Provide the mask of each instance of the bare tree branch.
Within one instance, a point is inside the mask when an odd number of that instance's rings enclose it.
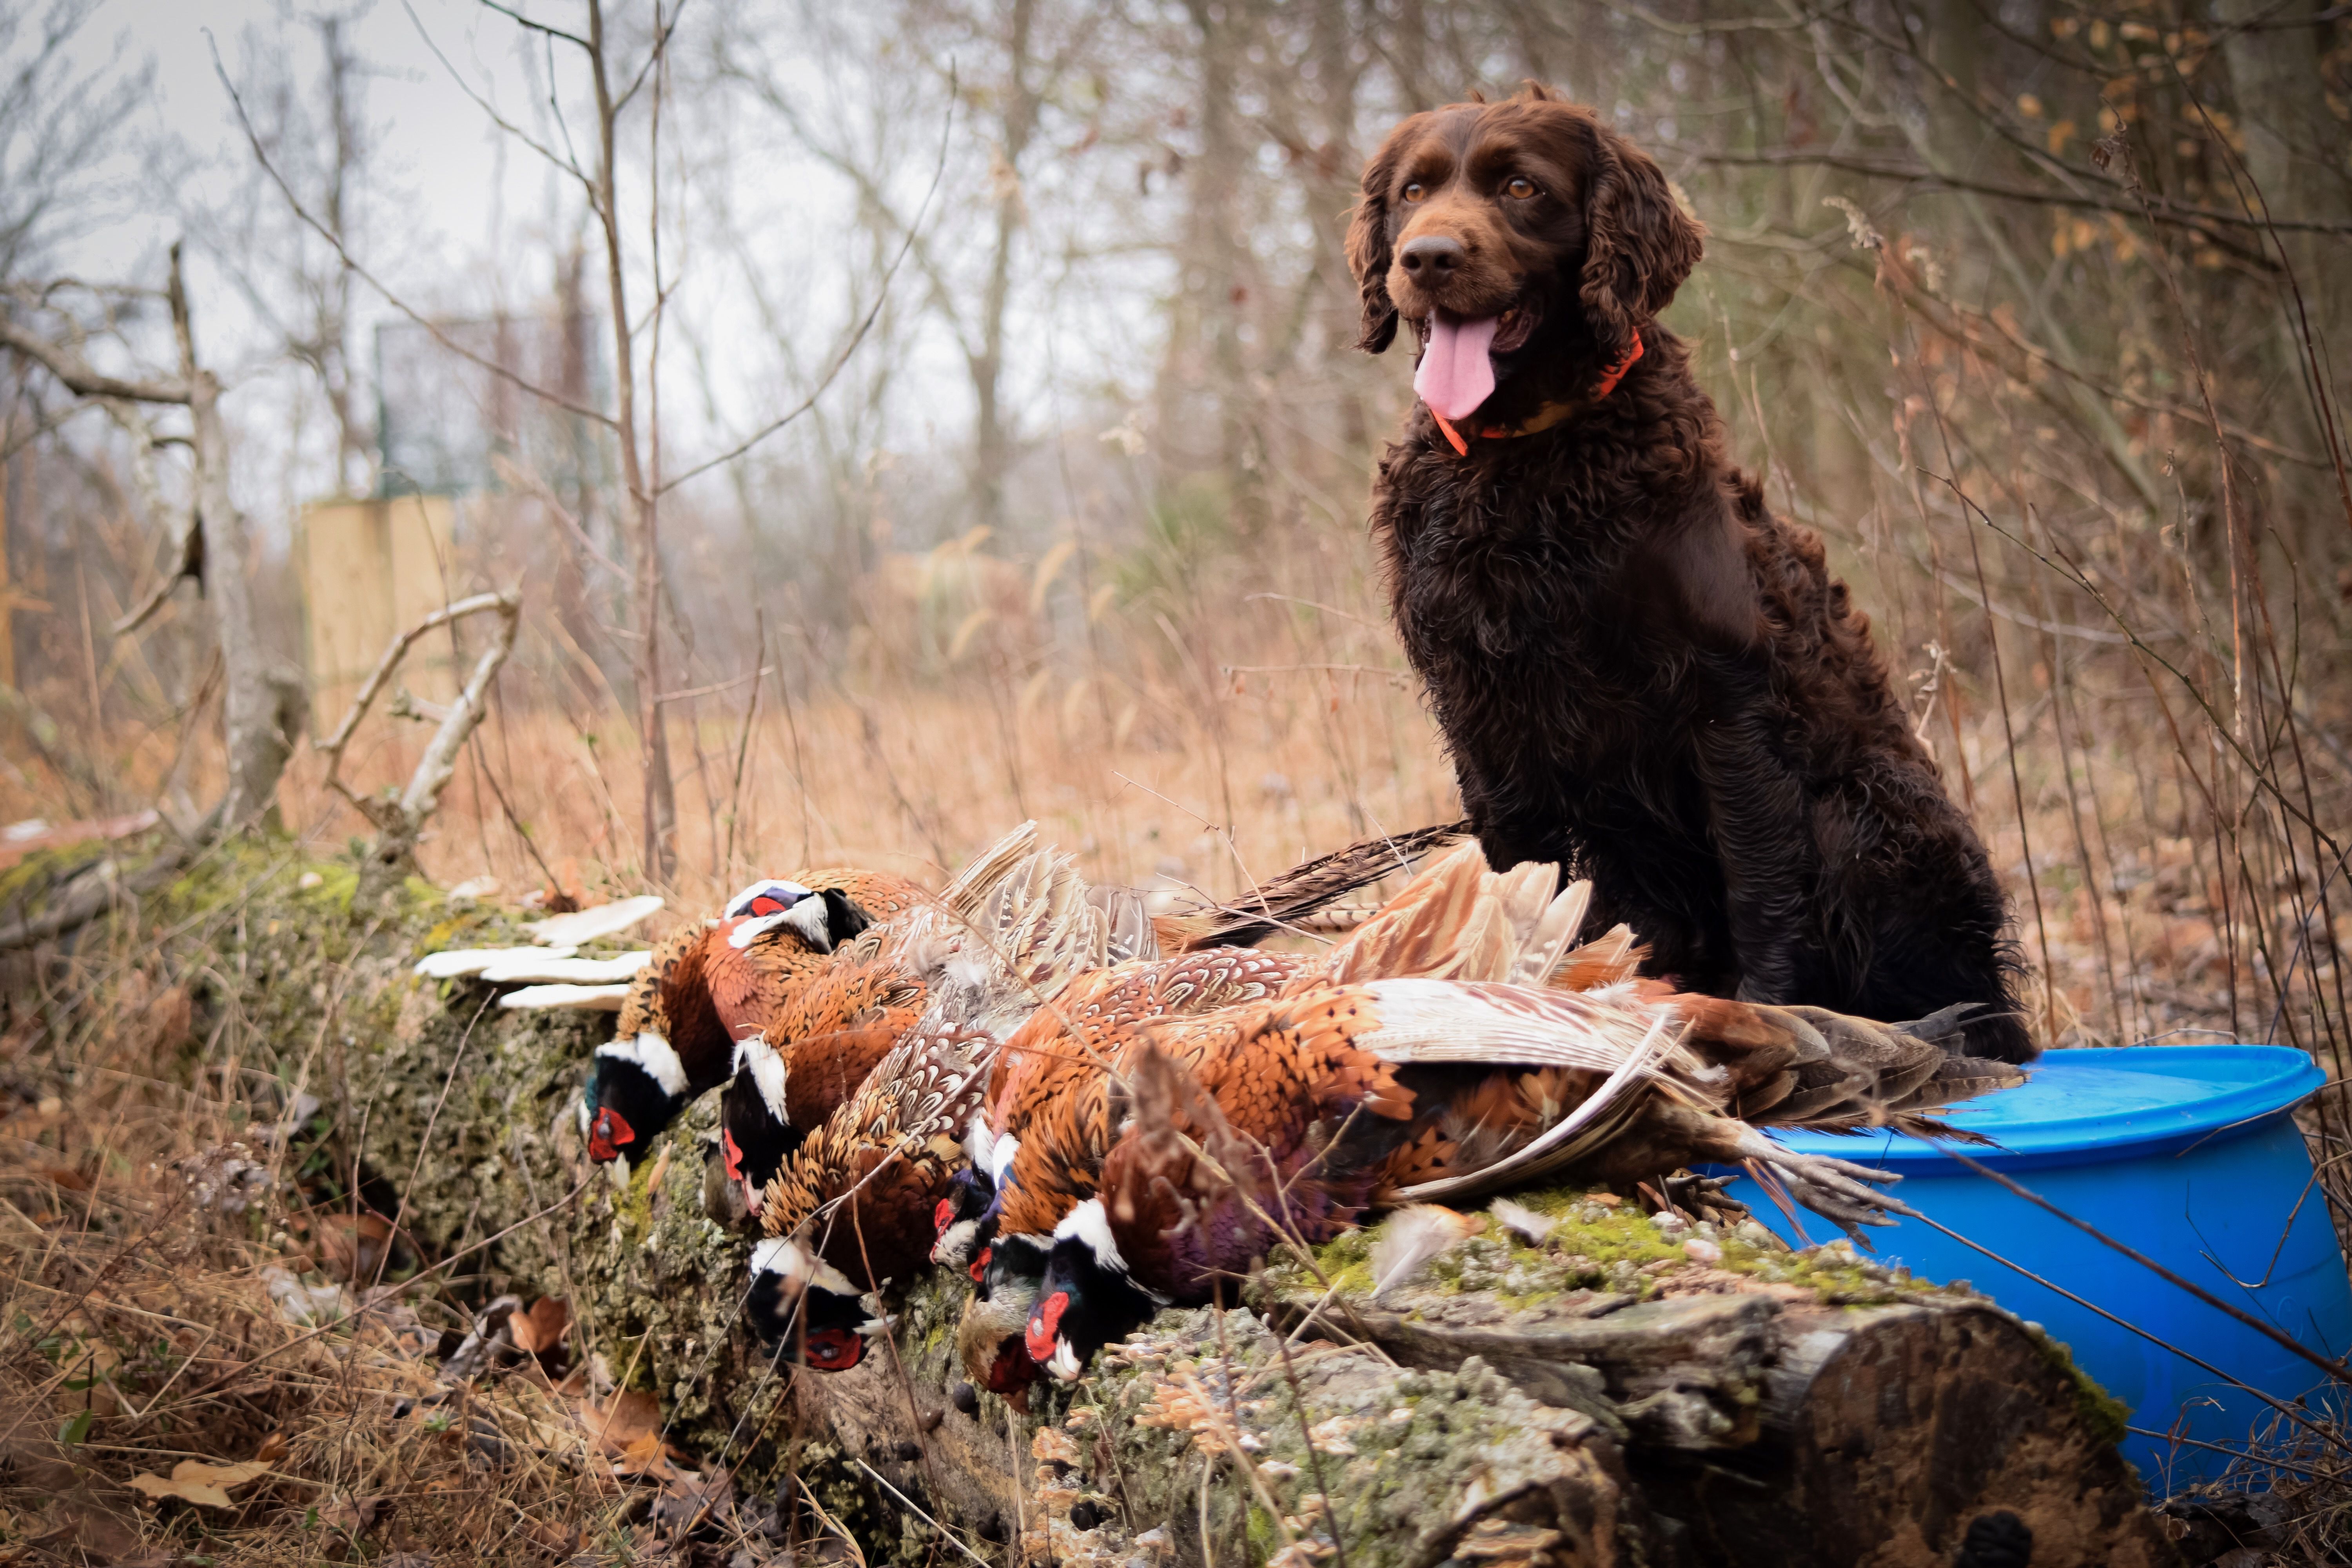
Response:
[[[186,381],[129,380],[99,373],[78,354],[22,328],[5,316],[0,316],[0,343],[42,365],[70,391],[83,397],[123,399],[149,403],[184,405],[190,401],[190,388]]]
[[[597,198],[593,182],[571,155],[560,155],[509,120],[467,81],[434,39],[408,0],[403,0],[403,7],[420,37],[451,79],[497,128],[512,136],[560,171],[566,174],[580,184],[593,203]]]
[[[519,629],[521,600],[518,590],[480,594],[444,606],[397,637],[371,670],[334,733],[312,744],[329,759],[325,783],[379,829],[378,857],[405,863],[422,827],[437,807],[440,793],[453,775],[458,753],[484,717],[488,686],[513,649]],[[404,790],[397,795],[362,796],[339,776],[343,755],[353,732],[411,647],[422,637],[468,616],[486,612],[497,614],[500,625],[496,639],[482,654],[456,701],[439,715],[440,724]]]
[[[2076,194],[2053,188],[2020,185],[1958,175],[1922,164],[1798,148],[1740,153],[1667,144],[1665,149],[1703,163],[1729,166],[1820,166],[1877,178],[1932,183],[1951,189],[2044,205],[2073,206],[2143,216],[2142,204],[2095,193]],[[2282,218],[2271,225],[2260,217],[2179,203],[2152,194],[2147,216],[2182,227],[2200,228],[2214,224],[2260,231],[2273,226],[2282,230],[2352,235],[2352,224],[2321,219]],[[2242,252],[2246,258],[2268,262],[2257,253]]]
[[[884,272],[874,302],[807,395],[797,405],[729,449],[689,468],[661,485],[657,494],[665,493],[704,473],[730,462],[810,411],[836,378],[873,327],[888,298],[891,282],[917,239],[944,174],[956,101],[955,75],[950,68],[948,97],[949,110],[943,121],[939,152],[931,179],[912,222],[906,225],[904,239]]]
[[[256,159],[279,190],[298,218],[328,243],[341,262],[402,314],[425,330],[443,348],[537,398],[610,429],[618,428],[612,416],[532,383],[508,367],[467,348],[407,303],[350,254],[341,238],[310,212],[269,158],[242,100],[221,62],[216,44],[212,45],[215,73],[232,102]]]
[[[685,6],[682,0],[677,12],[673,12],[667,26],[659,26],[646,58],[628,85],[614,100],[614,110],[616,114],[625,107],[665,56],[668,41],[675,31]],[[659,14],[657,6],[656,13],[657,24]]]
[[[106,405],[109,413],[131,439],[131,469],[133,490],[151,524],[168,518],[170,525],[170,563],[141,602],[111,626],[110,634],[119,637],[139,629],[162,607],[177,584],[187,577],[203,583],[204,548],[197,510],[194,504],[182,508],[171,507],[163,494],[152,455],[159,442],[144,416],[135,405],[113,399]]]
[[[495,0],[479,0],[486,7],[505,16],[526,28],[573,45],[586,50],[592,47],[587,40],[562,29],[534,20]]]

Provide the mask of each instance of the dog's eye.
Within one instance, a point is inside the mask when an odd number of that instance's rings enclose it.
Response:
[[[1514,198],[1524,200],[1533,198],[1538,192],[1533,182],[1524,177],[1515,177],[1507,182],[1506,193]]]
[[[1402,193],[1403,199],[1408,202],[1416,203],[1423,200],[1427,193],[1424,186],[1421,183],[1416,182],[1407,184]]]

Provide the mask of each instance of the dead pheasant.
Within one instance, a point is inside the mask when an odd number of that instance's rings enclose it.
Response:
[[[1555,900],[1556,869],[1536,864],[1494,874],[1475,843],[1465,843],[1433,863],[1342,942],[1319,957],[1220,951],[1086,977],[1031,1020],[1009,1045],[985,1122],[967,1134],[976,1165],[959,1176],[938,1215],[934,1262],[970,1268],[979,1287],[960,1339],[972,1382],[1006,1394],[1037,1375],[1021,1341],[1024,1320],[1008,1320],[1007,1305],[1034,1300],[1059,1223],[1093,1194],[1125,1100],[1110,1066],[1146,1023],[1206,1014],[1339,979],[1403,975],[1537,980],[1582,918],[1590,892],[1582,883]]]
[[[923,963],[908,962],[906,922],[877,926],[849,946],[758,1035],[741,1036],[721,1121],[730,1173],[741,1185],[755,1214],[763,1190],[793,1150],[922,1016],[929,1005]],[[1232,949],[1287,927],[1462,833],[1458,824],[1359,842],[1266,879],[1228,905],[1207,904],[1146,918],[1139,898],[1122,889],[1097,889],[1090,894],[1108,919],[1105,954],[1110,962],[1190,952]],[[1034,830],[1025,829],[1002,841],[941,894],[940,904],[954,921],[971,922],[1006,866],[1034,847]]]
[[[1051,1008],[1042,1009],[1013,1041],[990,1100],[990,1116],[970,1134],[987,1205],[969,1228],[957,1228],[941,1215],[935,1260],[959,1266],[1000,1234],[1016,1259],[1025,1252],[1037,1270],[1059,1218],[1090,1194],[1112,1134],[1110,1064],[1146,1022],[1202,1014],[1345,979],[1409,975],[1534,980],[1536,959],[1513,966],[1520,951],[1549,952],[1572,932],[1590,898],[1583,883],[1554,901],[1555,870],[1533,864],[1499,876],[1490,871],[1476,844],[1465,843],[1427,867],[1388,903],[1324,955],[1272,955],[1228,948],[1085,977]],[[1028,1128],[1040,1116],[1052,1121],[1029,1152]]]
[[[1129,1331],[1162,1304],[1206,1301],[1217,1279],[1239,1277],[1289,1238],[1314,1245],[1355,1224],[1367,1210],[1416,1201],[1458,1200],[1547,1179],[1632,1182],[1701,1162],[1745,1165],[1846,1229],[1891,1223],[1873,1185],[1891,1177],[1843,1161],[1792,1153],[1759,1132],[1757,1124],[1846,1128],[1874,1122],[1920,1136],[1965,1137],[1928,1113],[1933,1108],[2023,1079],[2018,1068],[1948,1055],[1939,1040],[1958,1037],[1958,1016],[1942,1015],[1906,1029],[1822,1014],[1615,987],[1587,993],[1486,982],[1402,979],[1321,987],[1267,1003],[1147,1027],[1118,1062],[1125,1128],[1101,1163],[1099,1193],[1062,1217],[1026,1331],[1030,1356],[1058,1376],[1075,1377],[1097,1347]]]
[[[1621,1165],[1645,1176],[1699,1157],[1771,1159],[1801,1197],[1855,1223],[1875,1217],[1874,1195],[1843,1163],[1797,1161],[1723,1115],[1727,1108],[1816,1123],[1909,1119],[1917,1108],[2015,1080],[2011,1070],[1948,1058],[1925,1025],[1910,1035],[1851,1019],[1686,996],[1632,977],[1640,952],[1622,931],[1570,952],[1589,891],[1580,884],[1555,897],[1551,867],[1492,873],[1474,845],[1437,862],[1322,961],[1293,968],[1280,998],[1184,1017],[1177,1008],[1104,1007],[1108,1027],[1076,1032],[1087,994],[1075,987],[1053,1014],[1034,1017],[1013,1048],[1034,1047],[1057,1026],[1058,1047],[1009,1059],[986,1129],[972,1141],[997,1188],[966,1241],[960,1226],[987,1181],[942,1217],[941,1259],[993,1240],[982,1289],[1018,1300],[1051,1256],[1061,1265],[1031,1316],[1031,1354],[1073,1370],[1107,1331],[1125,1331],[1162,1296],[1197,1299],[1216,1268],[1244,1269],[1275,1235],[1245,1202],[1254,1175],[1286,1226],[1337,1230],[1371,1204],[1488,1190],[1574,1171],[1605,1180]],[[1139,1144],[1137,1074],[1164,1059],[1192,1089],[1193,1121],[1267,1155],[1227,1160],[1222,1209],[1193,1228],[1216,1242],[1197,1260],[1162,1239],[1183,1218],[1136,1199],[1138,1190],[1202,1208],[1201,1174],[1170,1154],[1167,1135]],[[967,1334],[968,1373],[1000,1391],[1021,1381],[1000,1335]],[[1126,1251],[1107,1216],[1124,1194]],[[1582,994],[1543,985],[1548,979],[1591,986]]]
[[[811,1131],[768,1185],[759,1207],[766,1239],[754,1248],[747,1313],[763,1340],[783,1341],[797,1323],[807,1363],[829,1370],[856,1363],[863,1341],[845,1324],[871,1327],[859,1300],[889,1280],[908,1279],[923,1261],[928,1243],[923,1226],[964,1154],[957,1138],[976,1111],[1003,1040],[1073,975],[1106,964],[1141,925],[1139,904],[1088,890],[1067,855],[1034,850],[1012,860],[993,851],[984,859],[1004,868],[985,881],[973,919],[927,908],[909,917],[897,941],[895,961],[922,982],[928,1000],[923,1017],[896,1043],[851,1097]],[[1025,825],[1010,842],[1034,844],[1034,825]]]
[[[863,1344],[848,1325],[871,1328],[859,1299],[892,1279],[905,1280],[923,1262],[922,1218],[933,1213],[965,1157],[958,1138],[970,1128],[987,1091],[1002,1045],[1076,976],[1150,953],[1161,941],[1207,944],[1229,934],[1255,938],[1406,864],[1404,858],[1459,834],[1450,827],[1359,844],[1264,883],[1241,906],[1142,921],[1139,900],[1121,889],[1086,889],[1063,856],[1033,855],[990,892],[979,919],[958,921],[919,911],[898,943],[902,965],[923,979],[928,999],[924,1017],[876,1067],[854,1096],[809,1135],[769,1184],[759,1209],[770,1238],[755,1248],[748,1312],[764,1338],[781,1340],[797,1320],[808,1363],[828,1368],[855,1364]],[[1234,995],[1261,994],[1287,966],[1246,952],[1214,958],[1202,950],[1210,970],[1237,963],[1259,976]],[[1168,973],[1159,982],[1169,995],[1203,981],[1202,972]]]
[[[975,858],[937,896],[894,912],[897,918],[870,927],[836,952],[753,1029],[738,1037],[720,1120],[728,1175],[741,1185],[751,1213],[757,1214],[766,1187],[793,1151],[863,1083],[871,1069],[925,1016],[932,981],[961,939],[942,939],[941,931],[976,937],[1016,869],[1037,852],[1036,825],[1026,822]],[[1127,915],[1130,924],[1141,919],[1139,906]]]
[[[684,928],[661,942],[624,998],[614,1037],[597,1049],[581,1104],[583,1130],[592,1159],[613,1161],[633,1145],[640,1149],[698,1096],[726,1079],[739,1038],[761,1029],[837,948],[875,921],[897,915],[928,894],[913,883],[886,873],[835,868],[751,883],[730,900],[717,921]]]
[[[1213,1011],[1271,996],[1318,959],[1239,948],[1213,948],[1170,958],[1135,963],[1084,974],[1027,1020],[1007,1043],[989,1096],[990,1113],[973,1117],[964,1140],[975,1163],[956,1174],[935,1212],[934,1262],[969,1268],[980,1289],[966,1309],[959,1337],[960,1352],[972,1382],[1012,1398],[1036,1375],[1023,1346],[1024,1327],[1055,1221],[1094,1191],[1094,1174],[1108,1147],[1110,1080],[1102,1053],[1150,1021]],[[1050,1161],[1024,1160],[1019,1131],[1045,1118],[1045,1145],[1057,1152]],[[1010,1237],[1001,1253],[994,1242],[1000,1231]]]

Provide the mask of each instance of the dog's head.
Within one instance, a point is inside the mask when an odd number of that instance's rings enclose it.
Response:
[[[1363,303],[1360,347],[1379,353],[1393,341],[1400,318],[1413,324],[1427,352],[1448,356],[1441,376],[1448,401],[1476,395],[1536,363],[1583,377],[1625,358],[1640,325],[1665,306],[1701,256],[1703,229],[1679,209],[1657,164],[1585,110],[1533,83],[1508,101],[1459,103],[1413,115],[1394,129],[1367,167],[1348,237],[1348,254]],[[1475,405],[1437,411],[1464,418]]]

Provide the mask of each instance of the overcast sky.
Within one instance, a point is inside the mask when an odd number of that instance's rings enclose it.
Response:
[[[526,61],[515,23],[483,5],[456,0],[378,0],[354,16],[353,47],[368,67],[364,115],[373,158],[352,247],[383,281],[421,311],[459,314],[545,307],[554,249],[581,211],[579,195],[537,154],[496,129],[451,73],[535,134],[547,131],[544,44]],[[316,102],[320,55],[305,11],[263,0],[114,0],[101,6],[76,45],[84,68],[127,75],[152,69],[153,89],[131,116],[105,175],[73,209],[55,251],[63,270],[102,279],[161,281],[164,249],[196,213],[251,210],[256,166],[215,58],[246,91],[281,63]],[[740,268],[757,267],[794,329],[801,363],[820,363],[849,318],[848,293],[875,276],[868,257],[835,240],[850,213],[847,186],[810,162],[772,120],[696,118],[708,105],[677,102],[674,146],[694,148],[698,204],[723,195],[747,242],[722,247],[698,212],[688,230],[665,240],[667,265],[685,268],[672,357],[682,376],[694,352],[719,391],[715,426],[703,397],[670,384],[667,417],[674,463],[709,452],[793,399],[771,334],[752,327]],[[247,439],[315,450],[320,428],[295,429],[292,373],[268,364],[269,344],[236,289],[200,255],[191,266],[203,351],[235,384],[233,407]],[[1133,346],[1152,297],[1146,286],[1103,321],[1101,304],[1042,300],[1046,331],[1030,335],[1014,389],[1044,418],[1047,367],[1094,384],[1097,342]],[[912,392],[893,444],[903,451],[959,440],[970,404],[952,347],[932,334],[911,348]],[[246,504],[281,516],[330,479],[315,461],[241,464]],[[585,133],[585,76],[560,45],[554,58],[576,137]],[[354,343],[365,366],[373,322],[396,317],[379,294],[361,289]],[[642,146],[625,159],[624,208],[643,207]],[[927,155],[897,174],[911,211],[929,174]],[[951,159],[985,169],[986,148],[959,130]],[[530,14],[570,22],[578,5],[528,0]],[[272,235],[289,234],[282,198],[264,188]],[[689,9],[680,47],[721,13]],[[725,190],[707,169],[724,143]],[[801,68],[790,48],[778,48],[780,71]],[[840,84],[808,80],[813,102]],[[900,308],[912,314],[918,296],[902,282]],[[267,476],[275,493],[257,490],[253,474]],[[639,277],[633,310],[651,293]]]

